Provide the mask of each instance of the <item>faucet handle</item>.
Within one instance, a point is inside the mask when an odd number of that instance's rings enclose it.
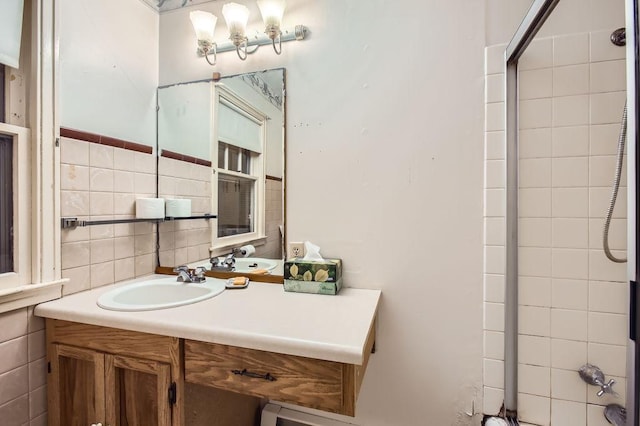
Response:
[[[205,275],[206,269],[204,266],[199,266],[195,268],[194,274],[199,280],[203,280],[205,279]]]
[[[181,265],[176,267],[173,269],[173,272],[178,272],[178,273],[182,271],[183,272],[189,272],[189,268],[185,265]]]
[[[613,385],[616,383],[614,379],[610,379],[607,383],[599,383],[600,387],[601,387],[600,391],[597,392],[597,396],[600,397],[604,395],[606,393],[611,394],[615,396],[618,396],[617,392],[613,390]]]
[[[219,258],[217,257],[211,257],[210,260],[210,264],[214,267],[218,266],[219,262]]]

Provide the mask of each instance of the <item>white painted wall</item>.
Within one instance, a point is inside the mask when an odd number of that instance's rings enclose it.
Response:
[[[123,0],[65,0],[60,3],[59,21],[60,25],[60,125],[152,146],[156,145],[156,130],[155,95],[158,84],[158,14],[141,1]]]
[[[283,66],[287,68],[287,228],[289,241],[311,240],[321,246],[323,254],[344,259],[345,281],[348,286],[383,289],[376,354],[372,356],[358,404],[356,423],[369,426],[408,426],[469,424],[463,411],[471,409],[471,398],[480,396],[482,360],[482,195],[484,1],[460,0],[441,2],[410,2],[410,8],[393,1],[289,0],[284,26],[303,23],[312,31],[307,41],[286,43],[280,57],[265,47],[242,63],[233,52],[220,54],[215,69],[195,55],[196,41],[185,10],[160,16],[160,84],[207,78],[215,70],[225,75]],[[250,27],[261,26],[255,2],[245,2],[251,9]],[[215,2],[197,7],[219,14],[222,3]],[[225,38],[224,20],[219,20],[219,39]]]

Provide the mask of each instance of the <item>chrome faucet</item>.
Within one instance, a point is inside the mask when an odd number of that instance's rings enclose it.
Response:
[[[230,253],[230,254],[226,256],[224,260],[221,260],[217,257],[212,257],[210,260],[211,266],[211,270],[214,270],[230,272],[234,270],[235,262],[234,253]]]
[[[177,280],[179,282],[190,283],[188,282],[197,283],[204,282],[206,279],[205,274],[206,268],[201,266],[191,270],[186,266],[182,265],[174,269],[173,271],[178,273]]]

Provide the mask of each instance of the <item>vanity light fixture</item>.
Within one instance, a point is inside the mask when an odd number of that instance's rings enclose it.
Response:
[[[214,42],[213,36],[217,18],[208,12],[196,11],[189,13],[198,39],[198,56],[204,56],[209,64],[216,65],[216,53],[235,50],[240,60],[246,60],[247,56],[255,52],[259,46],[271,44],[276,54],[280,55],[282,51],[282,43],[294,40],[303,40],[308,30],[304,25],[297,25],[292,29],[282,28],[282,20],[286,4],[285,0],[256,0],[264,22],[265,28],[264,33],[257,33],[247,37],[247,24],[249,16],[249,10],[246,6],[236,3],[228,3],[223,6],[222,10],[229,32],[229,41],[218,43]],[[210,61],[208,56],[213,52],[214,62]]]
[[[248,45],[248,39],[246,36],[246,30],[249,14],[249,10],[246,6],[236,3],[228,3],[223,6],[222,11],[224,17],[229,31],[229,38],[235,46],[238,57],[242,60],[246,60],[248,53],[253,53],[257,48],[250,52],[247,51]]]
[[[215,65],[217,61],[217,54],[216,50],[217,46],[214,40],[214,32],[217,21],[217,17],[210,13],[202,11],[192,11],[190,14],[190,19],[194,28],[198,42],[198,50],[205,58],[210,65]],[[210,61],[209,56],[209,52],[213,52],[213,62]]]
[[[281,44],[282,41],[280,28],[286,4],[285,0],[257,0],[257,4],[260,10],[265,26],[265,33],[272,41],[273,48],[276,54],[280,55],[282,51]],[[278,41],[278,47],[276,47],[276,38]]]

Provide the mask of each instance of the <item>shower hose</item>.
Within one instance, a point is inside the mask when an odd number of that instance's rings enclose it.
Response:
[[[609,246],[609,229],[618,193],[621,177],[625,144],[626,140],[627,126],[627,107],[626,103],[623,112],[620,131],[618,141],[615,176],[609,206],[606,215],[603,232],[603,246],[606,257],[616,263],[623,263],[627,262],[627,258],[616,258],[611,252]]]

